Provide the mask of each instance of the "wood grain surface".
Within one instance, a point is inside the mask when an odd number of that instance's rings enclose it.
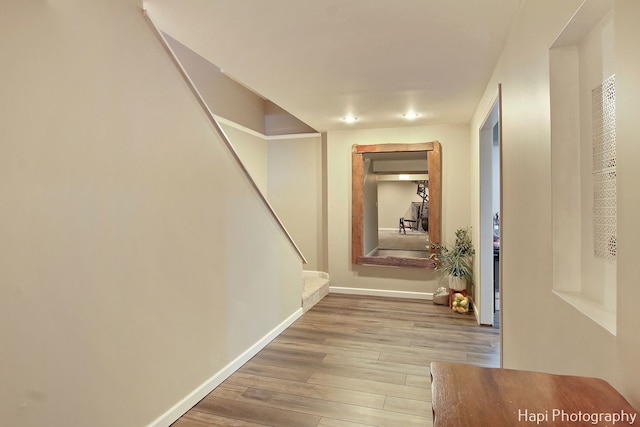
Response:
[[[577,426],[596,425],[600,426],[631,425],[622,419],[625,415],[639,423],[635,409],[609,384],[603,380],[595,378],[551,374],[518,370],[486,368],[457,363],[433,362],[431,366],[434,421],[435,427],[500,426],[534,425],[539,426]],[[615,413],[622,418],[616,422],[612,421]]]
[[[387,426],[391,427],[432,426],[431,389],[429,365],[431,361],[456,361],[487,366],[499,366],[499,331],[493,328],[476,326],[474,316],[456,314],[446,307],[435,305],[430,301],[330,294],[311,309],[174,424],[175,427],[205,426],[348,427]]]

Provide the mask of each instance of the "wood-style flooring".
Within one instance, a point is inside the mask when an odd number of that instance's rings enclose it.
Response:
[[[305,314],[175,423],[174,427],[217,426],[256,427],[263,426],[286,427],[387,427],[432,426],[432,416],[429,363],[435,360],[459,362],[485,366],[499,366],[499,329],[477,326],[474,316],[454,313],[446,306],[435,305],[430,301],[330,294]]]

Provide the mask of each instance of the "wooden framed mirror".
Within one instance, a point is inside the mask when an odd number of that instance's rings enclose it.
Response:
[[[428,227],[424,237],[425,253],[427,243],[441,243],[441,144],[437,141],[422,143],[402,144],[353,145],[352,150],[352,260],[353,264],[429,268],[435,268],[435,262],[426,255],[417,256],[378,254],[377,249],[378,220],[377,216],[377,174],[372,165],[378,159],[399,162],[393,159],[406,160],[421,159],[425,161],[427,178],[424,182],[428,196],[428,212],[426,216]],[[401,225],[401,212],[397,215]],[[416,171],[406,169],[407,173]],[[396,172],[403,172],[397,168]],[[370,181],[376,184],[371,186]]]

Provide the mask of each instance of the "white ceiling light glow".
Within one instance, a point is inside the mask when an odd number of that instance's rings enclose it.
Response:
[[[406,112],[408,113],[404,113],[403,116],[405,119],[412,120],[417,118],[418,116],[419,118],[419,113],[415,112]]]
[[[344,117],[343,118],[342,120],[347,123],[353,123],[357,121],[359,119],[355,116],[352,115],[348,115]]]

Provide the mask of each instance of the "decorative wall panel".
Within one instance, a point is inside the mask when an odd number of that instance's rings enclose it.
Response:
[[[592,91],[592,122],[593,144],[593,212],[594,252],[595,256],[615,262],[617,253],[616,226],[616,132],[615,109],[615,76],[612,76]]]

